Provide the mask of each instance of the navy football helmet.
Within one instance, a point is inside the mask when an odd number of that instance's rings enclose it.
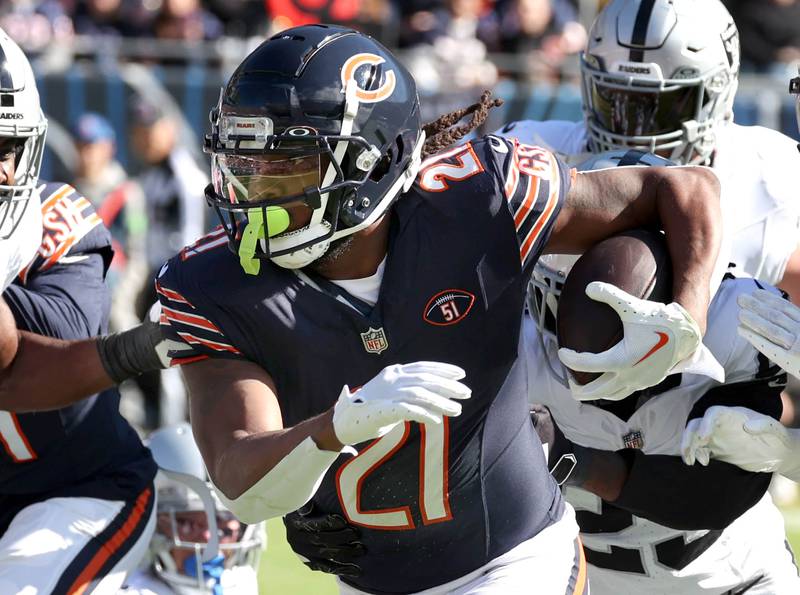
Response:
[[[338,26],[312,25],[289,29],[271,37],[245,58],[222,91],[218,105],[211,112],[211,133],[206,136],[205,150],[212,155],[212,181],[206,190],[207,201],[215,209],[227,231],[232,249],[237,253],[246,272],[257,274],[261,260],[266,258],[285,268],[301,268],[326,253],[331,243],[367,227],[380,218],[399,195],[410,187],[418,172],[423,139],[416,86],[411,75],[388,50],[367,35]],[[289,232],[291,206],[305,205],[313,211],[309,224]]]

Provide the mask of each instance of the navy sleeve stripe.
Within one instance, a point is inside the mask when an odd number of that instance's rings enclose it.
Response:
[[[57,200],[64,198],[75,192],[75,190],[70,184],[61,184],[54,189],[49,195],[41,197],[42,203],[42,211],[46,210],[53,206]],[[43,190],[47,188],[47,185],[42,187]]]
[[[192,244],[183,248],[180,253],[180,257],[182,261],[212,249],[222,246],[227,245],[228,241],[227,233],[222,226],[219,226],[209,233],[202,237]]]
[[[558,194],[560,190],[560,184],[558,180],[558,167],[553,167],[555,179],[550,181],[544,188],[545,191],[550,190],[549,194],[545,200],[543,195],[537,203],[540,204],[544,203],[540,209],[534,209],[538,213],[535,219],[535,223],[530,231],[521,241],[520,253],[521,261],[523,265],[531,254],[537,254],[542,250],[541,242],[547,235],[551,222],[557,215],[557,211],[556,207],[559,202]]]
[[[538,197],[541,182],[540,178],[526,177],[526,188],[523,199],[517,204],[519,204],[514,213],[514,221],[517,232],[519,232],[525,222],[528,218]]]

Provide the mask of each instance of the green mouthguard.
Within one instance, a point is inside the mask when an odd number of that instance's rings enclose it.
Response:
[[[248,222],[244,230],[240,241],[238,254],[240,259],[240,264],[246,273],[252,275],[258,274],[260,270],[260,259],[254,257],[259,240],[266,239],[263,212],[262,208],[254,208],[247,211]],[[273,237],[285,231],[290,225],[289,213],[285,209],[277,207],[267,207],[267,221],[269,232],[269,237]]]

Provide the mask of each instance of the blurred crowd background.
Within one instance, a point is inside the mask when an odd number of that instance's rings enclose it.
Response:
[[[417,79],[426,120],[474,101],[487,87],[506,101],[503,107],[493,111],[484,132],[516,119],[581,119],[578,54],[586,43],[586,32],[603,1],[591,0],[1,0],[0,26],[23,47],[32,61],[50,127],[42,178],[70,181],[93,202],[115,238],[117,253],[109,279],[114,289],[112,323],[116,329],[128,328],[144,316],[155,299],[151,279],[163,261],[217,223],[202,197],[209,167],[201,148],[210,106],[216,103],[220,88],[240,60],[268,35],[294,25],[318,22],[347,24],[371,34],[400,55]],[[738,123],[766,125],[798,138],[787,82],[800,61],[800,0],[729,0],[725,2],[737,22],[741,36],[742,72],[735,110]],[[127,416],[145,430],[185,418],[185,400],[177,370],[141,379],[137,387],[128,387]]]

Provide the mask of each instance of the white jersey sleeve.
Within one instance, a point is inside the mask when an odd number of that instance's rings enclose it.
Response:
[[[732,232],[732,262],[736,265],[735,274],[745,274],[772,284],[778,284],[782,278],[789,258],[797,247],[800,236],[800,195],[796,192],[795,173],[800,171],[800,156],[795,141],[780,133],[763,127],[729,124],[719,128],[713,166],[722,183],[722,208],[727,228]]]
[[[521,120],[507,124],[493,134],[508,138],[517,138],[522,143],[546,148],[564,159],[571,164],[579,162],[581,158],[576,160],[575,156],[587,153],[586,143],[587,143],[585,126],[583,122],[577,122],[553,120],[547,121]]]

